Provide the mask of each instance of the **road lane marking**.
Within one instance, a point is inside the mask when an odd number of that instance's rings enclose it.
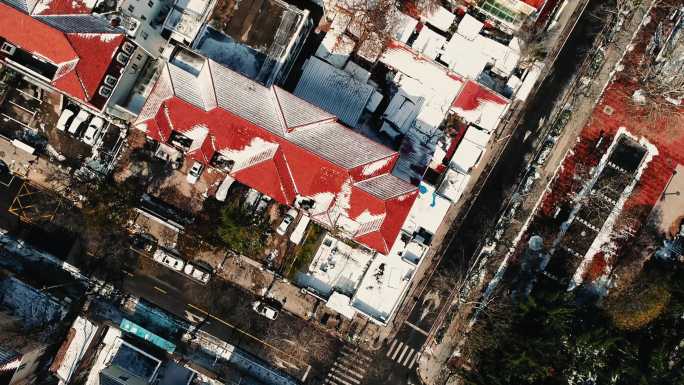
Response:
[[[169,293],[165,290],[157,286],[154,286],[154,289],[162,293],[162,294],[166,294]]]
[[[421,328],[413,324],[408,321],[406,321],[403,323],[426,336],[429,336],[429,333]]]
[[[192,308],[221,323],[235,330],[276,351],[280,353],[285,355],[291,359],[299,362],[305,365],[309,366],[307,362],[302,359],[296,357],[282,350],[251,334],[212,314],[207,311],[192,304],[188,303],[187,305]]]

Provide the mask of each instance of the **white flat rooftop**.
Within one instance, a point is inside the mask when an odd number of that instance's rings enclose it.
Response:
[[[296,280],[300,285],[314,289],[318,294],[326,297],[332,295],[333,290],[352,297],[372,259],[373,255],[359,248],[355,249],[330,235],[326,234],[306,274],[298,274]]]
[[[421,182],[419,186],[419,194],[413,206],[403,227],[405,231],[412,233],[416,231],[421,227],[434,235],[444,219],[452,202],[437,194],[434,187]]]

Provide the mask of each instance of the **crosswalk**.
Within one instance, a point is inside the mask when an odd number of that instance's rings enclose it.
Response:
[[[413,348],[403,342],[396,339],[391,342],[391,343],[387,351],[386,356],[393,361],[402,366],[412,369],[420,355],[420,353]]]
[[[371,365],[371,357],[362,351],[354,349],[345,345],[341,350],[336,360],[330,369],[326,378],[324,384],[337,385],[360,385],[366,373],[367,368]]]

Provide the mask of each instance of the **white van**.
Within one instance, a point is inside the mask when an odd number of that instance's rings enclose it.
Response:
[[[94,117],[89,124],[86,130],[83,138],[83,142],[91,146],[94,145],[104,125],[104,120],[99,117]]]
[[[57,122],[56,126],[59,131],[63,131],[66,129],[66,125],[69,120],[73,115],[74,117],[74,112],[68,109],[64,109],[66,110],[63,110]]]
[[[69,127],[68,132],[73,135],[76,135],[79,128],[82,123],[86,120],[87,120],[90,115],[87,111],[83,110],[80,110],[78,114],[76,116],[71,123]]]
[[[290,236],[290,241],[296,245],[300,244],[303,238],[310,220],[309,216],[303,215],[293,231]]]

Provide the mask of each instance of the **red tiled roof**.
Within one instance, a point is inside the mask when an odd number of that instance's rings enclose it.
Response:
[[[240,182],[258,190],[284,204],[292,204],[297,196],[311,198],[320,203],[311,214],[313,219],[328,225],[351,220],[359,225],[354,235],[357,241],[382,253],[387,253],[396,239],[417,194],[417,188],[389,174],[396,161],[398,154],[383,147],[335,122],[335,117],[280,89],[265,89],[250,80],[236,77],[224,68],[213,68],[218,65],[208,60],[202,70],[211,71],[214,84],[202,83],[202,74],[198,75],[196,84],[187,84],[187,76],[178,74],[176,69],[168,70],[174,64],[167,64],[147,101],[136,125],[154,139],[166,142],[173,131],[180,133],[194,132],[198,126],[205,127],[208,133],[201,144],[193,142],[193,151],[189,156],[208,165],[217,152],[236,162],[231,175]],[[219,98],[217,107],[200,107],[203,93],[209,95],[215,92]],[[282,122],[283,128],[261,126],[253,121]],[[231,83],[231,93],[218,92],[218,87]],[[186,82],[174,81],[174,76],[181,76]],[[252,106],[260,106],[261,111],[253,110]],[[261,98],[252,102],[245,95],[249,98]]]
[[[459,94],[453,102],[452,106],[467,111],[476,109],[482,101],[491,101],[502,105],[510,103],[508,100],[489,89],[472,80],[468,80],[461,90]]]
[[[34,8],[33,13],[35,15],[64,15],[85,14],[89,14],[92,12],[92,8],[86,4],[86,2],[82,0],[49,0],[47,3],[43,0]]]
[[[59,64],[79,58],[64,34],[34,18],[17,10],[10,6],[0,2],[0,36],[26,50],[41,56],[56,64]]]
[[[520,0],[523,2],[533,7],[538,10],[542,8],[547,0]]]
[[[80,59],[76,67],[76,71],[88,98],[92,98],[95,94],[106,73],[115,53],[124,40],[123,34],[94,34],[96,33],[82,34],[72,33],[65,35],[78,55]]]
[[[56,88],[72,97],[87,103],[96,95],[97,89],[108,70],[115,54],[124,40],[124,33],[66,33],[3,3],[0,3],[0,37],[35,55],[40,56],[59,66],[67,62],[78,60],[75,67],[58,76],[52,83]],[[56,1],[50,4],[62,3]]]

